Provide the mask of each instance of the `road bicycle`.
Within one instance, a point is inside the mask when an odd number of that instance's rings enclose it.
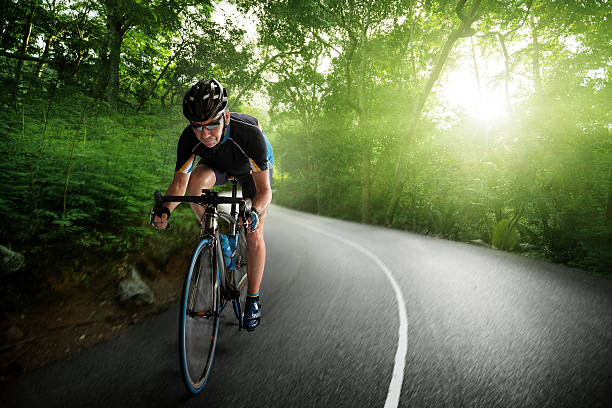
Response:
[[[237,181],[232,179],[232,197],[224,197],[213,191],[204,188],[201,196],[162,196],[158,190],[154,195],[156,209],[165,202],[186,202],[199,204],[206,208],[200,223],[199,242],[196,247],[187,268],[180,302],[178,338],[180,369],[185,386],[193,394],[199,393],[206,384],[212,367],[219,330],[221,314],[226,304],[230,301],[240,330],[242,325],[247,276],[246,249],[246,201],[237,197]],[[232,263],[227,266],[220,238],[219,220],[225,220],[227,224],[227,236],[236,238],[236,247],[231,256]],[[219,204],[231,204],[231,210],[229,214],[218,209]]]

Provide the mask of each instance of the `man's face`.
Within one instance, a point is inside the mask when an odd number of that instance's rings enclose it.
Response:
[[[192,122],[191,124],[195,134],[198,140],[207,147],[211,148],[217,145],[221,140],[223,136],[222,134],[224,126],[224,122],[226,118],[224,118],[225,112],[215,118],[213,118],[203,122]],[[206,125],[214,125],[218,123],[217,127],[211,130],[206,128]],[[201,125],[201,130],[197,130],[196,128],[199,128]]]

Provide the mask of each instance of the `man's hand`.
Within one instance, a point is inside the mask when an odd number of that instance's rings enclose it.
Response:
[[[150,213],[150,217],[151,225],[155,228],[159,230],[164,230],[168,228],[168,218],[170,217],[170,213],[169,209],[165,207],[161,207],[161,209],[155,209]]]

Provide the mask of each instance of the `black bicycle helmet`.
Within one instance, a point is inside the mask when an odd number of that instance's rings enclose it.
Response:
[[[202,122],[215,117],[226,110],[228,103],[227,91],[218,80],[213,78],[206,80],[201,80],[190,88],[183,98],[183,112],[185,117],[192,122]]]

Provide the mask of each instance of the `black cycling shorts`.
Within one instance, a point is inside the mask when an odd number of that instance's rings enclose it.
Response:
[[[242,176],[237,176],[235,177],[241,187],[242,191],[242,197],[245,198],[253,199],[256,193],[256,189],[255,184],[253,178],[251,174],[247,174]],[[222,185],[226,184],[230,175],[226,172],[213,168],[212,170],[214,171],[216,179],[215,186]],[[270,185],[272,186],[273,176],[273,169],[270,167],[269,172]]]

